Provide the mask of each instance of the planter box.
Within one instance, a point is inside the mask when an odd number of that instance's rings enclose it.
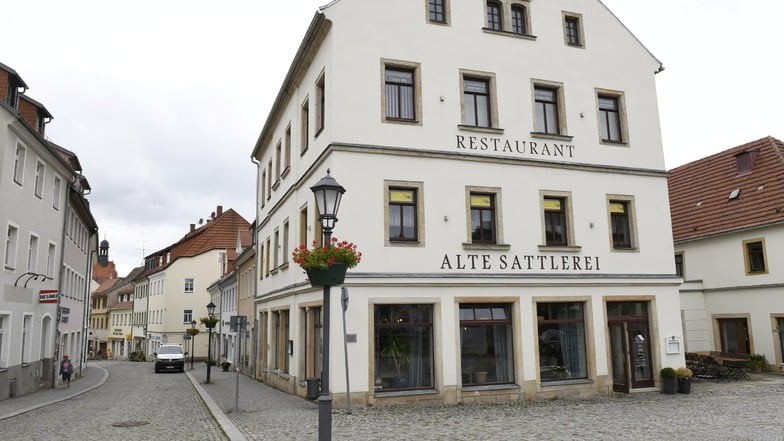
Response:
[[[306,269],[311,286],[315,287],[332,286],[343,284],[348,267],[343,263],[336,263],[325,269]]]

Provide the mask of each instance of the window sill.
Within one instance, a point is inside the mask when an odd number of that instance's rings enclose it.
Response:
[[[613,247],[611,251],[613,252],[624,253],[639,253],[639,248],[634,247],[633,249],[632,247],[626,248],[617,248]]]
[[[615,141],[602,139],[600,142],[603,145],[605,145],[617,147],[628,147],[628,143],[623,141]]]
[[[501,128],[485,127],[475,126],[462,124],[457,125],[460,130],[475,131],[484,133],[503,134],[505,130]]]
[[[286,166],[284,170],[281,173],[281,179],[285,178],[290,172],[290,166]]]
[[[277,190],[280,186],[280,178],[278,178],[273,184],[271,187],[273,190]]]
[[[0,368],[0,373],[3,373],[8,372],[9,369],[7,368]]]
[[[486,27],[483,27],[482,30],[486,33],[517,38],[533,41],[536,41],[537,36],[528,34],[520,34],[513,32],[501,30],[498,30]]]
[[[277,273],[279,268],[277,267],[272,269],[271,269],[268,275],[273,275]]]
[[[580,49],[585,49],[585,45],[583,44],[574,44],[566,43],[566,46],[569,47]]]
[[[404,391],[402,390],[396,391],[382,392],[378,392],[374,393],[374,397],[378,398],[391,397],[414,396],[429,395],[438,394],[438,391],[434,389],[429,389],[425,390],[408,390]]]
[[[416,126],[420,126],[423,124],[417,119],[399,119],[387,117],[384,117],[383,121],[384,123],[393,124],[409,125]]]
[[[28,362],[22,362],[21,365],[22,368],[26,368],[30,366],[31,366],[32,363]]]
[[[317,138],[323,132],[324,128],[323,126],[316,131],[314,135],[314,139]]]
[[[464,391],[476,391],[495,390],[518,389],[521,387],[516,384],[509,383],[507,384],[503,384],[481,385],[471,385],[463,386],[462,389]]]
[[[397,247],[421,247],[425,244],[419,241],[401,241],[387,240],[385,244],[386,246]]]
[[[508,251],[512,248],[510,244],[492,244],[476,243],[478,244],[472,243],[462,243],[463,250],[481,250],[504,251]]]
[[[584,378],[578,379],[555,380],[549,381],[540,381],[541,388],[556,386],[581,385],[588,384],[594,384],[593,380]]]
[[[286,262],[282,264],[278,267],[278,270],[282,270],[280,271],[287,269],[289,266],[289,262]]]
[[[545,252],[580,252],[582,247],[580,246],[557,246],[539,245],[538,247],[540,251]]]
[[[573,141],[573,136],[546,133],[542,132],[530,132],[530,134],[533,138],[548,139],[564,141]]]

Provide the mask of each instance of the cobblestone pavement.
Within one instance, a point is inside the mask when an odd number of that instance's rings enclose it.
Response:
[[[613,395],[581,400],[574,399],[480,405],[420,405],[355,408],[350,415],[337,407],[333,413],[333,441],[415,440],[420,441],[505,441],[576,440],[599,441],[630,440],[673,441],[688,440],[763,441],[784,440],[784,374],[751,374],[751,381],[720,383],[694,381],[691,395],[665,395],[655,392]],[[316,441],[318,431],[318,407],[316,403],[278,391],[240,374],[238,390],[236,373],[212,368],[210,384],[206,384],[206,367],[202,362],[183,374],[152,374],[152,365],[147,363],[104,362],[92,364],[87,374],[68,389],[52,390],[0,402],[0,440],[155,440],[164,439],[213,440]],[[37,409],[29,409],[65,397],[80,388],[86,389],[81,395]],[[131,428],[116,428],[112,423],[142,421],[150,424]],[[109,370],[110,380],[101,386],[102,368]],[[10,417],[21,409],[27,412]]]
[[[139,440],[229,440],[186,375],[175,373],[154,374],[152,363],[137,363],[104,361],[91,363],[87,370],[78,381],[72,381],[71,387],[47,390],[17,398],[0,401],[0,437],[3,441],[70,440],[132,441]]]
[[[784,374],[752,374],[752,381],[721,383],[694,381],[691,395],[666,395],[656,392],[614,395],[581,400],[570,399],[533,402],[518,402],[489,405],[442,405],[384,406],[356,409],[349,415],[342,409],[333,409],[333,441],[415,440],[420,441],[503,441],[578,440],[597,441],[624,440],[666,441],[695,440],[739,441],[748,440],[784,440]],[[248,440],[283,441],[315,441],[318,437],[318,404],[280,392],[248,377],[240,376],[238,412],[234,410],[236,394],[236,374],[220,372],[211,372],[212,385],[203,385],[205,390]],[[190,372],[195,380],[203,383],[207,372],[198,368]]]

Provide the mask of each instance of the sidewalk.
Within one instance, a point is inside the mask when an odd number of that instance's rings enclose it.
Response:
[[[210,384],[205,384],[207,371],[205,362],[195,363],[193,371],[187,364],[185,372],[228,437],[233,441],[241,441],[263,439],[302,439],[302,437],[316,439],[318,432],[318,403],[282,392],[254,379],[234,371],[223,372],[220,366],[212,366],[210,374]],[[238,407],[235,411],[235,400]]]
[[[80,377],[76,380],[72,379],[71,384],[69,388],[59,387],[52,389],[48,389],[14,398],[0,401],[0,421],[51,404],[61,401],[66,400],[94,389],[104,384],[109,379],[109,374],[107,370],[102,367],[100,361],[91,361]]]

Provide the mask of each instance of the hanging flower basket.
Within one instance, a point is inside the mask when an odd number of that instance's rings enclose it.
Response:
[[[325,269],[315,268],[305,269],[312,287],[335,286],[340,285],[344,283],[348,265],[344,263],[334,263]]]
[[[347,269],[355,267],[361,261],[362,253],[358,251],[356,245],[347,241],[341,241],[333,237],[329,246],[319,246],[314,240],[312,249],[308,249],[305,245],[300,245],[292,251],[292,260],[307,272],[308,278],[312,287],[333,286],[339,285],[344,282]]]
[[[198,335],[200,332],[200,330],[196,328],[188,328],[185,330],[186,334],[193,336]]]

